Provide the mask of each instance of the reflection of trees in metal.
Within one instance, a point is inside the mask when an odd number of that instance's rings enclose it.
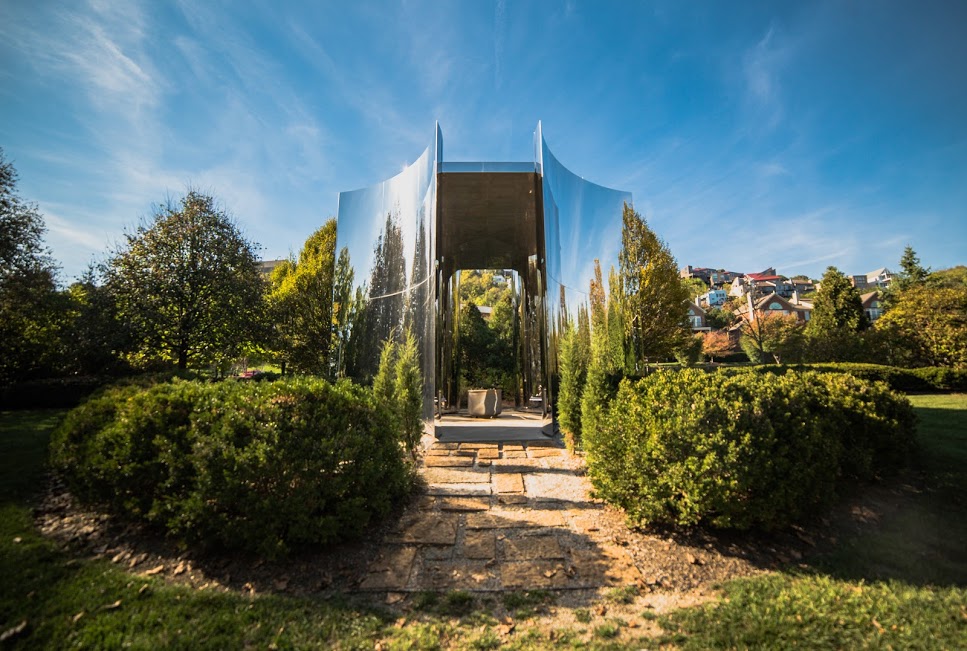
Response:
[[[348,349],[346,359],[346,371],[348,375],[369,382],[373,378],[378,365],[380,349],[385,340],[399,340],[402,335],[405,297],[406,268],[403,250],[403,240],[397,211],[387,213],[385,225],[377,239],[368,287],[363,286],[347,315],[344,331],[348,331]],[[342,285],[346,280],[345,275],[340,280]],[[348,263],[348,251],[346,257]]]
[[[405,318],[404,327],[415,335],[421,362],[425,356],[423,352],[427,337],[428,318],[433,309],[430,303],[430,283],[425,211],[422,206],[418,215],[413,260],[411,267],[409,290],[405,296]]]

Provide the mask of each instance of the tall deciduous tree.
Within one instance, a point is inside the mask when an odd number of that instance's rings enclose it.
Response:
[[[336,220],[330,219],[306,240],[297,261],[288,261],[277,267],[272,276],[272,289],[269,295],[270,312],[277,336],[276,345],[281,360],[298,372],[326,375],[330,373],[329,355],[333,337],[333,296],[336,234]]]
[[[64,306],[56,286],[57,268],[43,239],[46,231],[43,218],[36,206],[21,199],[16,190],[17,173],[0,148],[0,383],[51,373],[58,369],[61,352],[61,333],[63,329]]]
[[[645,221],[632,207],[625,205],[623,213],[622,246],[619,256],[620,276],[623,285],[626,308],[625,325],[631,361],[639,367],[648,361],[666,357],[671,354],[686,328],[688,294],[681,282],[676,262],[666,244],[650,229]]]
[[[714,363],[716,357],[722,357],[726,355],[731,351],[732,345],[728,332],[721,330],[715,330],[703,334],[702,352],[709,357],[710,361]]]
[[[107,282],[116,300],[119,317],[132,336],[135,360],[143,364],[174,363],[183,368],[225,363],[241,354],[245,347],[258,339],[263,325],[263,302],[264,282],[258,268],[257,245],[247,240],[229,216],[215,205],[213,198],[191,189],[178,203],[170,202],[159,209],[151,219],[129,234],[107,262]]]
[[[816,296],[807,331],[810,336],[820,336],[844,331],[855,332],[866,327],[866,320],[859,294],[844,274],[842,274],[835,266],[828,267],[821,280],[821,288]]]
[[[127,370],[123,354],[130,348],[125,330],[119,327],[115,301],[102,276],[103,269],[91,264],[77,281],[71,284],[66,293],[69,304],[69,314],[68,336],[70,343],[65,361],[65,372],[93,375]]]
[[[912,287],[898,294],[894,304],[888,312],[876,321],[876,330],[886,332],[894,346],[902,349],[907,364],[919,365],[948,366],[967,369],[967,286],[954,287]]]
[[[804,327],[794,315],[784,315],[776,313],[755,314],[755,318],[742,324],[740,344],[753,363],[772,361],[776,363],[801,361],[804,347]]]

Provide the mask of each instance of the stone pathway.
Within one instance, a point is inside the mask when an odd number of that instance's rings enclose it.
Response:
[[[509,591],[529,589],[566,590],[637,584],[641,578],[627,550],[596,527],[605,506],[589,497],[590,484],[583,474],[583,464],[551,440],[507,443],[435,443],[426,453],[420,472],[428,485],[426,493],[405,513],[367,569],[359,588],[368,591],[407,592],[428,590]]]

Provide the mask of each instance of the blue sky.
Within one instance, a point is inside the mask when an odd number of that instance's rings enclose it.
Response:
[[[189,184],[217,196],[267,258],[284,257],[335,212],[337,193],[386,179],[417,158],[432,138],[435,119],[443,127],[445,160],[533,160],[532,132],[539,119],[552,152],[572,171],[597,183],[633,192],[635,205],[681,263],[753,272],[774,265],[780,273],[819,276],[830,263],[851,274],[896,265],[906,243],[914,246],[924,264],[940,269],[967,261],[967,3],[952,1],[715,2],[547,1],[253,2],[130,0],[3,0],[0,4],[0,145],[20,172],[20,194],[38,203],[47,220],[49,242],[69,281],[168,196],[178,198]]]

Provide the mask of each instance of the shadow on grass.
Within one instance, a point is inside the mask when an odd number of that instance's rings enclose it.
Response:
[[[967,395],[948,394],[910,396],[919,418],[920,453],[908,469],[896,477],[884,478],[880,484],[863,488],[848,499],[833,522],[838,534],[837,544],[811,560],[810,566],[837,578],[856,580],[878,581],[894,579],[916,586],[967,586]]]

